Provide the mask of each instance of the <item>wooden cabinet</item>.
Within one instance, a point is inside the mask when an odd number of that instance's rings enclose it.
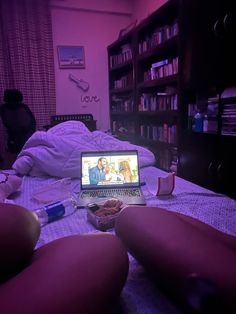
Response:
[[[175,168],[179,176],[203,186],[236,197],[236,190],[230,181],[235,179],[235,169],[236,101],[236,15],[232,0],[221,1],[217,0],[170,0],[160,8],[123,37],[112,44],[108,47],[109,69],[109,89],[110,99],[111,127],[114,134],[125,136],[125,139],[149,148],[156,154],[158,167],[168,171]],[[126,48],[131,50],[132,59],[127,60],[122,57]],[[121,58],[121,63],[113,65],[113,61]]]
[[[192,3],[195,11],[189,17],[185,16],[185,23],[192,21],[190,34],[186,35],[183,47],[189,56],[183,63],[183,70],[181,90],[182,100],[182,127],[180,136],[178,174],[182,177],[213,190],[224,193],[236,198],[236,190],[233,183],[236,175],[235,163],[236,129],[236,61],[235,57],[236,49],[234,44],[236,37],[235,11],[233,7],[233,1],[209,1],[193,0]],[[188,40],[192,30],[193,36]]]
[[[232,197],[236,199],[236,190],[235,186],[236,170],[235,164],[236,156],[236,152],[235,148],[236,144],[235,137],[222,137],[221,142],[221,148],[219,156],[219,164],[217,168],[217,173],[218,185],[217,187],[218,191],[227,194]]]
[[[202,186],[220,193],[228,194],[230,197],[236,198],[235,180],[236,174],[235,159],[236,161],[235,144],[235,138],[231,137],[221,137],[220,139],[216,136],[197,133],[183,137],[182,146],[184,149],[180,148],[179,165],[178,164],[180,176],[186,179]]]

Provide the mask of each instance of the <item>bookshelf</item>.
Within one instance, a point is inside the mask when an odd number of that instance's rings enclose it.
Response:
[[[236,36],[236,11],[231,0],[222,1],[218,0],[169,0],[161,7],[150,15],[126,35],[113,43],[108,47],[110,111],[111,127],[113,134],[121,138],[146,147],[153,151],[156,157],[158,167],[167,171],[175,170],[178,176],[210,189],[227,194],[236,198],[236,191],[231,182],[235,182],[236,172],[235,159],[236,119],[235,109],[236,99],[236,48],[235,44]],[[132,58],[115,65],[111,61],[114,55],[123,53],[125,47],[130,47]],[[124,77],[128,83],[114,89],[114,81]]]
[[[109,75],[110,115],[112,133],[122,139],[126,139],[136,144],[142,145],[147,147],[155,153],[158,166],[163,169],[169,171],[171,166],[176,165],[177,158],[178,110],[178,47],[179,43],[178,34],[178,1],[171,0],[143,21],[128,34],[123,38],[113,43],[108,47]],[[125,46],[129,48],[131,57],[128,62],[121,57],[121,62],[117,66],[113,61],[117,55],[122,55]],[[129,76],[128,83],[118,88],[114,88],[114,82],[125,75]]]

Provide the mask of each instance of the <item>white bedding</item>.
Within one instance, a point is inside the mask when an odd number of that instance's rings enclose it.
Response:
[[[155,157],[148,149],[134,145],[128,142],[119,140],[103,132],[99,131],[90,132],[82,122],[76,121],[68,121],[55,126],[47,131],[38,131],[33,134],[25,144],[17,159],[13,165],[13,169],[20,175],[40,176],[50,176],[64,178],[64,177],[79,178],[80,176],[80,155],[82,151],[97,151],[114,150],[137,149],[138,151],[140,167],[153,165],[155,161]]]

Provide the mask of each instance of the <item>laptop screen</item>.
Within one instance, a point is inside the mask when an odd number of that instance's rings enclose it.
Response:
[[[81,189],[87,189],[96,187],[101,189],[119,187],[119,188],[126,187],[136,187],[140,185],[140,181],[138,159],[138,152],[135,150],[128,150],[124,151],[110,151],[88,152],[81,152],[81,178],[82,176],[81,185]]]

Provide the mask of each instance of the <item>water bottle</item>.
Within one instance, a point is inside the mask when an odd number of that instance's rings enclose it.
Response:
[[[199,112],[197,112],[194,117],[194,122],[195,126],[194,131],[197,132],[203,132],[203,118],[201,113]]]
[[[208,116],[206,115],[204,116],[203,125],[203,132],[208,132]]]
[[[78,206],[78,202],[77,198],[75,194],[71,194],[69,197],[63,200],[53,203],[49,204],[37,209],[34,211],[38,218],[41,227],[51,222],[59,219],[65,216],[67,216],[71,214],[77,210]]]

